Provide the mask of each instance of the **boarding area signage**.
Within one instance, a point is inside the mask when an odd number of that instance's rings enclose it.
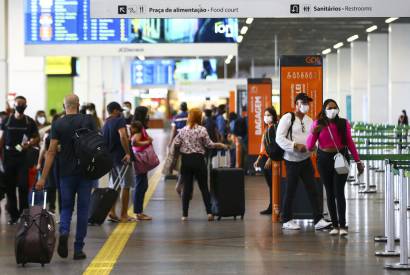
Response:
[[[208,18],[231,17],[257,17],[261,18],[272,17],[393,17],[391,16],[403,17],[410,16],[410,7],[409,0],[312,0],[308,1],[302,0],[257,0],[253,1],[247,0],[139,0],[91,0],[91,16],[95,18]]]
[[[248,82],[248,145],[248,155],[257,155],[260,153],[260,149],[262,137],[264,133],[264,112],[266,108],[272,106],[272,79],[249,79]]]

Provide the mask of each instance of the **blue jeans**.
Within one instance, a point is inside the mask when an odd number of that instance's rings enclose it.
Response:
[[[148,180],[147,173],[143,174],[140,174],[136,175],[136,186],[134,194],[134,213],[139,214],[143,213],[143,208],[144,200],[146,192],[148,189]]]
[[[62,205],[60,219],[60,235],[68,235],[70,231],[70,227],[75,201],[75,197],[77,193],[77,219],[76,236],[74,246],[75,251],[81,251],[84,246],[84,240],[87,234],[88,218],[88,214],[93,181],[84,179],[82,176],[72,176],[68,177],[62,177],[60,183],[60,188]]]

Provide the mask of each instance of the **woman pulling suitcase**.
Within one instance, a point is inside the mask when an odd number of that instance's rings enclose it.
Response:
[[[205,159],[206,148],[211,149],[225,149],[229,148],[225,144],[212,142],[205,127],[201,126],[202,118],[202,113],[200,109],[194,108],[189,111],[188,118],[188,125],[182,129],[176,137],[174,142],[176,147],[178,148],[182,156],[181,172],[182,180],[184,183],[184,187],[182,195],[182,206],[183,214],[181,219],[185,222],[188,218],[188,214],[190,195],[192,193],[194,177],[196,178],[202,195],[209,221],[215,220],[213,214],[212,216],[210,194],[207,183],[207,169]]]

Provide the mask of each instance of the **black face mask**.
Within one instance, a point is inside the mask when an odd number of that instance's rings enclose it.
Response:
[[[25,105],[18,105],[16,106],[15,107],[16,111],[20,114],[24,114],[25,109],[26,111],[27,106]]]

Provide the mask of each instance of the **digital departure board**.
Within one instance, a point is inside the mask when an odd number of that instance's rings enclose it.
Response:
[[[149,60],[141,61],[137,60],[131,63],[131,86],[135,87],[139,85],[174,85],[174,76],[175,62],[172,60]]]
[[[122,43],[126,44],[145,43],[236,43],[238,34],[238,19],[217,18],[207,19],[91,19],[90,14],[90,0],[25,0],[25,38],[26,44],[82,44],[103,43],[115,44]]]

